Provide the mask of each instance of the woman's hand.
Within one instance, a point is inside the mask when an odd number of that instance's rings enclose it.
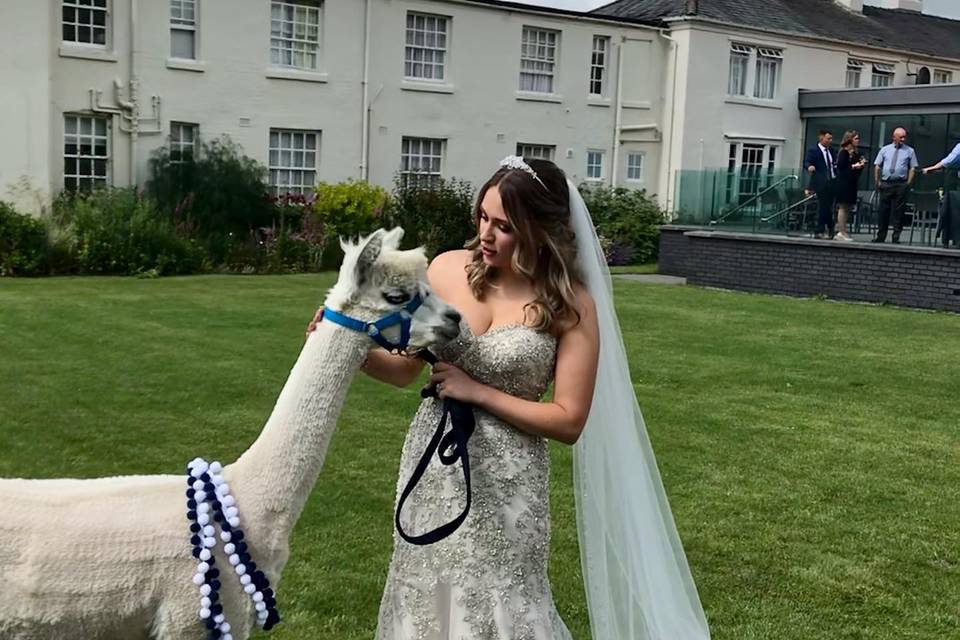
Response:
[[[324,310],[324,306],[320,306],[314,317],[308,325],[307,329],[305,333],[305,338],[308,338],[310,334],[316,329],[317,325],[322,319]]]
[[[475,403],[485,386],[473,379],[461,369],[447,363],[440,362],[433,366],[432,373],[430,377],[430,385],[436,385],[439,399],[451,398],[467,402]]]

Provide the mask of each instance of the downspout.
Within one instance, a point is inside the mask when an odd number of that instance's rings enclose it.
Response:
[[[371,0],[364,0],[364,39],[362,89],[361,157],[360,174],[361,180],[369,181],[369,139],[370,117],[369,90],[369,68],[370,46]]]
[[[130,164],[130,176],[132,186],[138,187],[138,173],[137,154],[140,119],[139,98],[139,79],[136,66],[137,62],[136,50],[137,42],[138,0],[130,0],[130,52],[129,83],[130,93],[128,97],[132,104],[130,141],[129,142]]]
[[[610,174],[610,183],[611,187],[615,187],[618,168],[622,119],[622,98],[623,56],[625,36],[621,36],[621,40],[618,45],[617,56],[617,83],[615,103],[615,115],[612,160],[612,164]]]
[[[670,105],[671,109],[666,163],[667,177],[667,194],[665,202],[667,211],[672,213],[673,200],[674,200],[675,174],[673,170],[672,155],[674,145],[675,117],[677,105],[676,94],[678,59],[678,54],[679,46],[676,40],[665,33],[665,29],[658,30],[659,35],[670,43],[673,56],[673,64],[671,86],[671,101]]]

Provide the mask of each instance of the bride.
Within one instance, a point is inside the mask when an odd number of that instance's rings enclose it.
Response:
[[[575,446],[575,488],[582,564],[593,635],[596,640],[706,640],[710,635],[674,524],[630,381],[626,357],[613,306],[608,273],[591,220],[577,189],[551,161],[509,157],[481,188],[474,213],[478,233],[465,250],[447,252],[434,258],[428,273],[432,290],[463,313],[461,337],[440,350],[430,378],[441,397],[462,400],[475,406],[476,428],[468,444],[473,503],[467,518],[451,536],[429,545],[413,545],[395,533],[394,550],[380,607],[377,640],[552,640],[572,637],[554,607],[547,571],[550,534],[548,438]],[[444,466],[433,461],[402,508],[401,523],[407,532],[423,533],[455,518],[463,508],[466,489],[460,465]],[[411,424],[401,455],[398,496],[406,485],[441,418],[442,401],[428,397],[421,404]],[[402,387],[415,381],[422,365],[420,361],[378,350],[371,353],[362,370],[379,380]],[[540,402],[552,382],[551,400]]]

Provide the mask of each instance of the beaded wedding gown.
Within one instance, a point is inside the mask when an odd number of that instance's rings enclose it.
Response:
[[[381,604],[376,640],[565,640],[571,637],[554,606],[547,573],[550,537],[549,488],[549,453],[546,439],[526,433],[481,410],[476,410],[477,428],[468,442],[473,500],[469,515],[454,534],[430,546],[411,545],[394,532],[394,551]],[[520,324],[503,325],[476,336],[464,321],[459,338],[436,352],[440,359],[454,364],[478,381],[524,399],[539,400],[554,377],[556,338]],[[464,506],[465,487],[460,463],[444,467],[435,458],[405,504],[401,518],[404,529],[411,534],[421,534],[455,518]],[[441,402],[431,398],[423,400],[410,427],[402,453],[397,491],[402,491],[435,430],[441,415]]]

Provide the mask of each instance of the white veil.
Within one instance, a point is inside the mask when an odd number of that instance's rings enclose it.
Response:
[[[577,238],[578,266],[596,305],[601,343],[595,392],[588,422],[574,450],[574,483],[581,560],[593,640],[708,640],[709,630],[667,500],[630,377],[626,353],[614,308],[610,275],[589,212],[575,185],[568,180],[572,225]]]

